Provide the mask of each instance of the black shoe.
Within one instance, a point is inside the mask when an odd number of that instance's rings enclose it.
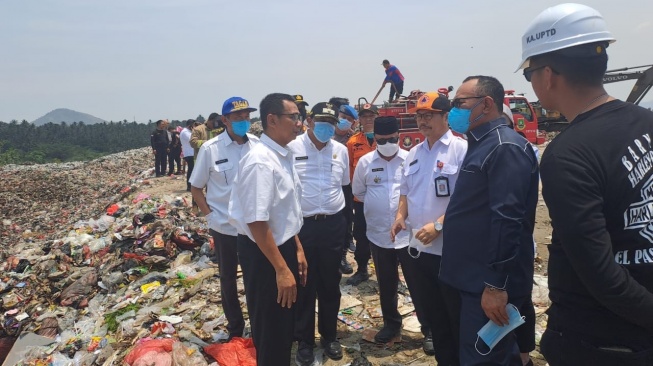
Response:
[[[341,260],[340,267],[340,272],[343,274],[351,274],[353,273],[353,269],[344,256],[343,257]]]
[[[308,345],[300,341],[298,348],[295,359],[297,366],[310,366],[313,364],[315,359],[313,351],[313,346]]]
[[[331,342],[321,342],[322,345],[324,349],[324,353],[325,353],[327,357],[333,360],[339,360],[343,358],[342,349],[341,344],[337,341],[333,341]]]
[[[368,280],[369,279],[369,275],[366,270],[364,271],[358,270],[353,276],[349,278],[346,282],[349,285],[356,286],[363,282]]]
[[[185,189],[189,192],[191,192],[191,184],[189,183],[187,183],[187,189]]]
[[[528,363],[527,363],[523,366],[534,366],[534,364],[532,360],[533,359],[529,359]]]
[[[374,340],[376,343],[385,344],[390,342],[396,337],[400,335],[400,330],[385,326],[375,335]]]
[[[423,341],[423,349],[424,353],[431,356],[435,354],[432,336],[430,334],[426,336],[425,337]]]
[[[349,242],[348,249],[349,252],[355,252],[356,248],[356,246],[352,238]]]

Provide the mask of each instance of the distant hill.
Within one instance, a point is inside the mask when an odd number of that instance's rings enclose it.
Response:
[[[61,122],[65,122],[68,124],[75,122],[84,122],[84,124],[91,124],[102,123],[106,121],[96,117],[88,114],[79,112],[72,110],[63,108],[59,108],[54,110],[35,120],[31,122],[37,126],[43,125],[51,122],[56,124],[60,124]]]

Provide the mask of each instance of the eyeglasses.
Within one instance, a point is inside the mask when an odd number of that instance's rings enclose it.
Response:
[[[452,100],[452,106],[455,107],[460,108],[464,102],[465,100],[472,99],[477,99],[484,98],[487,96],[474,96],[470,97],[456,98]]]
[[[428,112],[426,113],[416,113],[415,118],[417,120],[421,119],[422,120],[426,121],[430,121],[434,116],[438,114],[440,115],[444,114],[442,112],[438,113],[434,112]]]
[[[302,115],[298,113],[289,114],[285,113],[275,113],[275,115],[283,116],[287,116],[294,122],[298,122],[302,120]]]
[[[542,66],[541,66],[533,68],[527,68],[523,70],[523,74],[527,82],[531,82],[532,74],[536,71],[542,69],[548,65],[544,65]]]
[[[399,139],[399,137],[391,137],[389,138],[384,138],[376,139],[377,144],[380,145],[384,145],[389,142],[390,143],[397,143]]]

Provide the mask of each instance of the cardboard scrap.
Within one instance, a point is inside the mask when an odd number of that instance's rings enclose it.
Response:
[[[421,333],[421,325],[415,315],[413,315],[403,319],[403,329],[410,332],[415,333]]]

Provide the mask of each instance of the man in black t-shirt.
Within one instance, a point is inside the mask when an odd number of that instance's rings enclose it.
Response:
[[[546,10],[535,19],[522,38],[524,76],[531,82],[543,108],[559,111],[569,119],[570,125],[549,144],[541,160],[542,193],[552,219],[553,233],[548,267],[551,304],[547,328],[541,340],[541,351],[551,366],[566,365],[653,365],[653,113],[637,106],[617,100],[607,94],[601,82],[607,66],[606,47],[615,40],[607,29],[602,17],[596,10],[580,4],[563,4]]]

